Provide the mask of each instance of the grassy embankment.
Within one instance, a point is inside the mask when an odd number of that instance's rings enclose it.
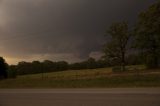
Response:
[[[111,68],[94,69],[80,70],[74,70],[59,72],[48,73],[31,75],[18,76],[16,79],[11,79],[1,80],[0,83],[0,88],[99,88],[118,87],[160,87],[160,69],[158,70],[145,70],[144,67],[140,66],[132,66],[128,67],[130,70],[131,71],[123,72],[113,72]]]

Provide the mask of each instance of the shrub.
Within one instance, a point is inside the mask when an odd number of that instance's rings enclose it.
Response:
[[[122,72],[123,71],[121,66],[114,66],[112,69],[113,72]]]

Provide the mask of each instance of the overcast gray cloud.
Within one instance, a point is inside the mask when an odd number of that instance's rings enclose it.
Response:
[[[104,36],[105,30],[111,23],[125,20],[132,24],[136,21],[137,15],[139,12],[143,10],[156,1],[157,0],[0,0],[0,51],[1,55],[7,58],[10,63],[14,63],[14,61],[29,60],[37,59],[40,60],[47,59],[56,60],[79,61],[85,59],[92,54],[98,54],[97,52],[101,50],[101,47],[104,41]]]

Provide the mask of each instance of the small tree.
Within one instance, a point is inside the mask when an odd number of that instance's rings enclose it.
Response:
[[[148,8],[147,10],[143,12],[139,15],[139,19],[136,26],[135,33],[136,46],[139,50],[143,50],[143,52],[145,55],[146,60],[146,64],[148,67],[149,68],[157,68],[159,64],[160,49],[160,2],[157,2]]]
[[[4,57],[0,57],[0,79],[7,78],[7,70],[8,66],[4,59],[2,58]]]
[[[127,23],[123,22],[122,23],[118,23],[112,24],[108,30],[106,35],[111,37],[109,42],[106,43],[104,49],[105,56],[103,56],[112,61],[117,61],[119,65],[120,63],[121,67],[121,68],[124,72],[125,70],[125,58],[127,50],[127,47],[128,41],[130,37],[129,30],[128,32],[128,27]]]

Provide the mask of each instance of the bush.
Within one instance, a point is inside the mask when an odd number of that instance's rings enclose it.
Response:
[[[113,72],[122,72],[123,71],[121,67],[122,66],[114,66],[112,69]]]
[[[113,72],[124,72],[122,68],[122,66],[114,66],[112,69]],[[130,70],[129,69],[129,68],[125,67],[125,72]]]
[[[155,62],[155,58],[151,55],[148,55],[146,59],[146,66],[149,70],[150,69],[158,68],[158,64],[159,64],[156,60]],[[157,59],[158,61],[158,58]],[[157,62],[157,63],[156,64],[156,62]]]

